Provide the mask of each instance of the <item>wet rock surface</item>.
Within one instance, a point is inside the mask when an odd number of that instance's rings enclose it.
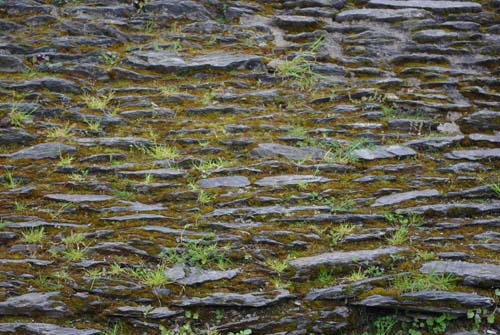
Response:
[[[499,1],[411,0],[281,0],[277,1],[197,0],[0,0],[0,327],[0,334],[87,335],[118,335],[269,334],[493,334],[499,333],[500,175]],[[394,323],[389,330],[379,327]]]

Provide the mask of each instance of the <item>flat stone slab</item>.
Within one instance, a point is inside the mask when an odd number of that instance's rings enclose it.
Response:
[[[82,329],[63,327],[57,325],[44,323],[32,323],[34,322],[27,323],[16,322],[12,323],[0,323],[0,334],[14,334],[37,335],[96,335],[101,334],[101,331],[94,329]]]
[[[122,306],[118,307],[111,313],[115,316],[131,318],[144,317],[148,319],[167,319],[182,313],[182,311],[171,310],[167,307],[159,307],[149,310],[148,306],[139,306]]]
[[[160,169],[154,169],[134,171],[118,171],[118,175],[126,177],[144,177],[150,175],[155,178],[164,179],[173,179],[183,177],[186,175],[186,172],[182,170],[171,169],[165,168]]]
[[[54,297],[60,296],[60,292],[54,291],[55,292],[39,293],[30,293],[18,296],[11,297],[0,303],[0,315],[21,315],[28,316],[43,315],[53,317],[59,317],[67,314],[66,304],[61,301],[53,300]]]
[[[29,69],[22,61],[22,60],[14,56],[3,54],[1,55],[0,56],[0,72],[9,73],[21,72],[25,72],[29,70]]]
[[[492,149],[486,149],[464,150],[455,150],[445,154],[444,157],[448,159],[457,160],[462,159],[475,161],[478,160],[495,160],[500,159],[500,148],[496,148]]]
[[[229,71],[239,69],[264,69],[264,64],[259,56],[243,54],[223,53],[215,53],[193,57],[186,55],[179,55],[178,53],[170,51],[137,51],[126,57],[125,62],[136,67],[156,71],[162,73],[175,73],[193,71],[199,71],[214,70]]]
[[[132,215],[116,216],[104,218],[101,218],[101,220],[106,221],[118,221],[118,222],[122,221],[141,220],[158,220],[165,219],[168,217],[158,214],[130,214]]]
[[[394,22],[406,20],[411,19],[422,19],[431,16],[431,13],[427,11],[422,9],[405,8],[403,9],[356,9],[344,11],[338,13],[335,19],[339,22],[365,20],[387,22]]]
[[[476,134],[469,134],[468,139],[472,142],[478,142],[489,143],[497,145],[500,145],[500,134],[496,135]]]
[[[136,137],[103,137],[99,138],[76,138],[75,140],[78,144],[88,146],[94,146],[101,145],[99,146],[120,147],[125,148],[147,146],[152,146],[154,143],[150,140],[144,138]]]
[[[282,289],[268,292],[246,293],[247,294],[229,293],[217,292],[202,298],[195,297],[189,298],[184,298],[173,303],[174,305],[183,307],[206,306],[237,307],[262,307],[272,305],[285,300],[296,298],[287,290]]]
[[[240,273],[240,269],[233,269],[220,271],[214,270],[206,270],[199,268],[193,267],[188,269],[188,275],[175,281],[183,285],[193,285],[200,284],[211,281],[216,281],[226,279],[231,279],[235,277]]]
[[[446,148],[459,143],[464,140],[464,136],[460,135],[455,136],[443,137],[431,137],[413,140],[404,143],[404,145],[414,148],[418,149],[431,150],[436,150]]]
[[[488,288],[496,288],[500,287],[500,266],[492,264],[473,263],[457,261],[432,261],[422,265],[419,272],[426,273],[451,273],[458,276],[463,277],[463,284]]]
[[[261,143],[255,148],[249,151],[248,155],[251,157],[266,158],[279,157],[286,158],[292,160],[299,161],[307,159],[319,160],[323,159],[327,152],[322,149],[314,147],[296,147],[284,145],[273,143]]]
[[[250,182],[247,177],[243,176],[229,176],[225,177],[219,177],[209,178],[203,179],[198,181],[198,185],[202,188],[206,188],[229,187],[244,187],[250,185]]]
[[[479,4],[474,2],[460,1],[440,1],[424,0],[420,1],[416,0],[371,0],[367,3],[369,7],[384,8],[412,8],[428,10],[436,13],[451,12],[457,13],[476,12],[480,12],[483,7]]]
[[[494,300],[477,294],[461,292],[439,291],[428,290],[430,291],[422,291],[403,294],[396,297],[381,295],[374,295],[354,304],[367,307],[389,308],[413,311],[417,311],[441,313],[466,314],[468,310],[478,308],[488,308],[494,306]]]
[[[417,152],[410,148],[405,147],[400,145],[393,145],[389,146],[383,146],[372,149],[360,149],[354,150],[353,155],[358,158],[364,160],[371,160],[391,158],[401,158],[406,157],[413,156],[417,154]]]
[[[400,210],[402,213],[413,213],[431,216],[439,216],[458,217],[472,215],[479,215],[500,213],[500,201],[493,200],[491,201],[480,203],[451,203],[428,205],[405,208]]]
[[[325,177],[312,175],[282,175],[278,176],[265,177],[261,179],[254,182],[255,185],[262,186],[270,186],[291,185],[295,185],[309,183],[314,183],[327,182],[331,180],[331,179]]]
[[[421,198],[425,198],[436,197],[440,195],[439,191],[432,189],[428,189],[424,190],[414,191],[399,193],[395,193],[385,196],[378,198],[370,207],[375,207],[395,204],[410,200]]]
[[[312,256],[296,258],[288,263],[293,267],[297,269],[305,269],[325,265],[329,266],[348,265],[358,262],[371,261],[379,257],[399,253],[408,250],[408,248],[390,247],[383,248],[368,250],[361,250],[342,252],[344,251],[326,253]]]
[[[99,202],[111,200],[115,198],[114,196],[103,195],[89,194],[49,194],[44,196],[45,199],[60,201],[76,203],[89,202]]]
[[[6,157],[16,159],[31,159],[35,160],[48,159],[58,159],[61,155],[68,154],[73,154],[77,152],[76,148],[72,146],[57,142],[48,142],[40,144],[24,149],[18,151],[10,154],[0,155],[0,157]]]

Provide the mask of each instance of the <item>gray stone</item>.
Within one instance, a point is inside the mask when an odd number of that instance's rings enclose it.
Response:
[[[0,129],[0,143],[5,144],[17,144],[22,143],[22,144],[30,142],[34,140],[38,137],[37,135],[33,135],[29,133],[22,129],[15,129],[11,128],[9,129]]]
[[[73,154],[77,152],[77,148],[62,143],[56,142],[47,142],[30,147],[13,153],[0,156],[12,158],[17,159],[32,159],[36,160],[47,159],[57,159],[61,156],[65,154]]]
[[[165,216],[157,214],[130,214],[132,215],[116,216],[104,218],[101,218],[101,220],[108,221],[115,221],[120,222],[124,221],[137,220],[159,220],[167,218]]]
[[[25,72],[29,69],[22,61],[22,60],[14,56],[8,55],[0,54],[0,72],[8,73]]]
[[[214,270],[205,270],[195,267],[191,267],[193,268],[189,268],[189,274],[184,278],[176,281],[182,285],[193,285],[200,284],[211,281],[216,281],[224,279],[231,279],[235,277],[240,273],[240,269],[233,269],[220,271]]]
[[[243,176],[228,176],[226,177],[218,177],[203,179],[198,181],[198,185],[202,188],[207,188],[228,187],[245,187],[251,184],[247,177]]]
[[[419,43],[437,43],[446,41],[450,41],[458,39],[459,35],[458,33],[450,32],[444,30],[434,29],[429,30],[422,30],[414,34],[413,37],[414,40]]]
[[[91,146],[102,145],[100,146],[119,147],[129,148],[132,147],[151,146],[155,144],[148,139],[137,137],[103,137],[101,138],[76,138],[75,140],[78,144],[82,145]]]
[[[480,4],[474,2],[460,1],[451,1],[413,0],[371,0],[367,3],[369,7],[386,8],[414,8],[427,10],[438,13],[463,12],[479,12],[483,9]]]
[[[173,302],[174,305],[183,307],[206,306],[235,307],[261,307],[268,306],[296,297],[287,290],[282,289],[268,292],[248,293],[244,294],[216,292],[202,298],[197,297],[187,298]]]
[[[322,149],[314,147],[295,147],[272,143],[263,143],[258,145],[258,147],[253,149],[249,151],[248,155],[251,157],[268,158],[277,157],[281,157],[293,160],[299,161],[307,159],[319,160],[323,159],[327,152]]]
[[[167,319],[182,313],[182,311],[171,310],[167,307],[158,307],[151,310],[146,306],[120,306],[115,309],[112,314],[115,316],[131,318],[140,318],[144,317],[148,319]]]
[[[488,308],[494,305],[493,299],[476,294],[460,292],[438,291],[418,291],[420,292],[407,293],[397,297],[378,295],[371,296],[354,304],[367,307],[390,308],[413,311],[431,312],[438,313],[466,314],[468,310],[478,308]]]
[[[457,217],[473,215],[495,214],[500,212],[500,201],[493,200],[481,203],[451,203],[428,205],[405,208],[400,210],[402,213],[412,213],[421,214],[429,216],[440,216]]]
[[[458,135],[457,136],[441,137],[431,137],[413,140],[404,143],[404,145],[414,148],[417,148],[427,150],[433,150],[446,148],[459,143],[464,140],[464,136]]]
[[[289,265],[297,269],[304,269],[321,266],[321,265],[334,267],[333,266],[351,265],[358,262],[372,261],[380,257],[394,254],[406,251],[409,248],[387,247],[388,248],[383,248],[368,250],[342,251],[327,253],[311,256],[301,257],[291,260]]]
[[[91,202],[101,202],[111,200],[115,198],[114,196],[103,195],[91,194],[49,194],[44,196],[45,199],[60,201],[76,203]]]
[[[171,169],[165,168],[160,169],[141,170],[137,171],[119,171],[118,174],[125,177],[144,177],[150,175],[155,178],[164,179],[173,179],[183,177],[186,175],[186,172],[182,170]]]
[[[490,144],[498,146],[500,145],[500,134],[496,135],[476,134],[469,134],[468,139],[472,142],[479,144],[483,143],[487,144]]]
[[[429,198],[438,197],[440,194],[438,190],[432,189],[427,189],[425,190],[414,191],[399,193],[395,193],[385,196],[379,198],[370,206],[375,207],[380,206],[391,205],[410,200],[422,198]]]
[[[44,323],[37,323],[33,322],[27,323],[16,322],[14,323],[0,323],[0,334],[13,334],[36,335],[96,335],[101,334],[101,331],[94,329],[82,329],[63,327],[57,325]]]
[[[19,315],[30,316],[43,315],[53,317],[59,317],[67,314],[66,304],[61,301],[53,300],[54,297],[59,297],[61,292],[36,293],[30,293],[18,296],[8,298],[4,301],[0,303],[0,315],[13,315],[17,316]]]
[[[417,154],[413,149],[398,145],[393,145],[389,146],[383,146],[372,149],[360,149],[354,150],[353,155],[360,159],[367,160],[372,160],[390,158],[401,158],[406,157],[413,156]]]
[[[144,251],[134,247],[124,242],[102,242],[88,248],[87,251],[90,254],[109,254],[128,255],[133,254],[145,257],[149,257],[148,253]]]
[[[486,149],[464,150],[455,150],[445,154],[444,157],[448,159],[457,160],[462,159],[475,161],[478,160],[495,160],[500,159],[500,148],[496,148],[492,149]]]
[[[58,78],[54,77],[44,77],[35,79],[21,83],[7,86],[11,89],[25,90],[42,89],[46,89],[50,91],[64,93],[81,93],[81,88],[76,84],[72,81],[65,79]]]
[[[201,21],[205,21],[209,19],[213,16],[205,7],[198,3],[190,0],[176,1],[178,0],[157,0],[155,1],[146,2],[144,8],[145,12],[158,14],[168,21],[187,19],[188,20]]]
[[[461,129],[465,133],[469,133],[487,131],[500,131],[500,112],[494,111],[483,110],[469,115],[457,121]]]
[[[366,292],[370,290],[374,287],[373,282],[375,282],[389,279],[391,276],[385,276],[381,277],[368,278],[358,281],[352,283],[344,284],[317,289],[311,289],[305,297],[305,300],[337,300],[353,298],[364,292]]]
[[[336,21],[341,22],[350,21],[365,20],[387,22],[393,22],[402,21],[410,19],[422,19],[430,16],[432,14],[426,10],[418,9],[407,8],[403,9],[355,9],[351,10],[343,11],[336,16]]]
[[[452,261],[432,261],[422,265],[420,272],[429,274],[434,273],[438,274],[445,273],[450,273],[463,278],[463,283],[467,285],[476,286],[487,288],[496,288],[500,287],[500,266],[493,264],[487,264]]]
[[[181,56],[174,52],[166,51],[138,51],[127,57],[126,62],[131,65],[141,68],[156,71],[162,73],[180,73],[192,71],[201,71],[212,70],[229,71],[239,69],[264,69],[264,65],[260,57],[252,55],[225,53],[215,53],[192,57],[186,56]]]
[[[310,183],[316,183],[327,182],[331,180],[331,179],[325,177],[312,175],[282,175],[278,176],[265,177],[261,179],[254,182],[255,185],[262,186],[271,186],[290,185],[294,185]]]

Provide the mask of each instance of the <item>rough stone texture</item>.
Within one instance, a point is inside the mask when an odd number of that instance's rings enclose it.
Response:
[[[360,149],[354,150],[353,154],[360,159],[365,160],[373,160],[391,158],[397,157],[398,158],[413,156],[417,154],[413,149],[398,145],[391,145],[393,146],[380,147],[373,149]]]
[[[488,288],[500,287],[500,266],[493,264],[472,263],[466,262],[433,261],[424,264],[419,270],[423,273],[450,273],[458,276],[463,277],[463,284]]]
[[[302,147],[304,148],[295,147],[272,143],[261,143],[255,148],[249,151],[249,156],[252,157],[268,158],[275,157],[281,157],[286,158],[292,160],[301,161],[307,158],[321,160],[327,152],[323,149],[311,147]]]
[[[421,198],[429,198],[436,197],[440,195],[438,190],[433,189],[426,189],[428,190],[413,191],[401,193],[394,193],[390,195],[381,197],[377,199],[371,206],[374,207],[380,206],[391,205],[410,200]]]
[[[67,315],[66,303],[52,299],[59,296],[60,292],[54,291],[56,292],[40,293],[30,293],[18,296],[8,298],[4,301],[0,303],[0,315],[8,316],[9,315],[19,315],[30,316],[43,315],[51,317],[58,317]]]
[[[9,154],[2,156],[17,159],[31,159],[35,160],[48,159],[58,159],[62,155],[73,154],[77,152],[76,148],[72,146],[57,142],[49,142],[40,144]]]
[[[460,1],[439,1],[421,0],[423,1],[409,0],[405,1],[399,0],[370,0],[367,5],[371,7],[392,8],[414,8],[423,9],[439,13],[444,12],[480,12],[482,8],[480,4],[474,2]]]
[[[115,198],[112,196],[103,195],[83,194],[49,194],[44,196],[45,199],[60,201],[76,203],[89,202],[96,202],[107,201]]]
[[[346,21],[365,20],[369,20],[387,22],[395,22],[410,19],[422,19],[430,16],[431,13],[425,10],[417,9],[413,9],[396,9],[395,10],[389,9],[358,9],[343,11],[336,16],[336,21],[342,22]]]
[[[198,185],[202,188],[207,188],[228,187],[244,187],[250,185],[250,182],[247,177],[241,176],[229,176],[227,177],[218,177],[203,179],[198,182]]]
[[[310,175],[279,175],[281,176],[266,177],[261,179],[254,182],[255,185],[262,186],[271,186],[290,185],[294,185],[310,183],[316,183],[327,182],[331,179],[325,177]]]
[[[183,307],[205,306],[236,307],[262,307],[272,305],[282,301],[294,298],[294,295],[290,294],[288,290],[281,289],[276,291],[243,294],[235,293],[213,293],[205,297],[201,298],[194,297],[190,298],[185,298],[174,303],[175,305]]]
[[[38,335],[97,335],[102,333],[99,330],[93,329],[80,329],[64,327],[61,327],[57,325],[44,323],[27,323],[16,322],[12,323],[0,323],[0,333],[5,334],[15,334]]]

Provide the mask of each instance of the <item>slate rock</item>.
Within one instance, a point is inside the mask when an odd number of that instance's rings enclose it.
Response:
[[[423,9],[438,13],[467,13],[480,12],[482,8],[480,4],[474,2],[460,1],[451,1],[413,0],[371,0],[367,3],[369,7],[384,8],[412,8]]]
[[[407,248],[387,247],[388,248],[383,248],[368,250],[343,251],[333,252],[304,257],[300,257],[292,260],[288,264],[297,269],[304,269],[321,266],[327,266],[350,265],[359,262],[372,261],[380,257],[398,253],[408,250]]]
[[[203,298],[195,297],[188,298],[188,297],[173,302],[174,305],[184,307],[204,306],[237,307],[261,307],[268,306],[296,297],[287,290],[284,289],[274,290],[275,291],[266,292],[248,293],[244,294],[236,293],[227,293],[219,292],[213,293]]]
[[[44,77],[42,78],[38,78],[18,84],[10,85],[9,84],[8,88],[13,89],[30,90],[37,89],[46,89],[50,91],[61,93],[79,93],[82,91],[80,86],[79,86],[74,82],[70,80],[53,77]]]
[[[185,277],[176,281],[182,285],[193,285],[200,284],[211,281],[216,281],[226,279],[231,279],[235,277],[240,273],[240,269],[221,270],[223,271],[211,270],[205,270],[197,267],[193,267],[188,269],[189,274]]]
[[[500,288],[500,266],[495,264],[475,263],[456,261],[432,261],[422,265],[420,272],[429,274],[430,273],[434,273],[438,274],[445,273],[450,273],[463,278],[463,283],[466,285],[483,287],[484,288]]]
[[[62,143],[56,142],[49,142],[40,144],[24,149],[18,151],[13,153],[0,156],[12,158],[17,159],[32,159],[36,160],[47,159],[59,159],[61,155],[69,154],[73,154],[77,152],[77,148]]]
[[[114,221],[118,222],[134,220],[157,220],[166,219],[167,217],[157,214],[130,214],[132,215],[116,216],[104,218],[101,218],[101,220],[108,221]]]
[[[312,175],[282,175],[276,176],[265,177],[261,179],[254,182],[255,185],[262,186],[270,186],[291,185],[298,185],[298,184],[326,182],[330,181],[331,179],[325,177]]]
[[[101,331],[94,329],[82,329],[63,327],[53,324],[30,322],[31,323],[14,322],[12,323],[0,323],[0,334],[13,334],[36,335],[97,335],[101,334]]]
[[[186,175],[186,171],[174,169],[164,168],[160,169],[154,169],[134,171],[119,171],[118,174],[125,177],[144,177],[150,175],[155,178],[164,179],[172,179],[184,177]]]
[[[395,204],[410,200],[422,198],[429,198],[438,197],[440,194],[438,190],[432,189],[428,189],[424,190],[414,191],[399,193],[393,193],[389,195],[378,198],[371,206],[375,207]]]
[[[148,13],[154,13],[162,16],[169,21],[175,19],[186,19],[196,21],[205,21],[209,19],[213,16],[205,7],[198,3],[190,0],[176,1],[178,0],[157,0],[155,1],[146,2],[144,6],[144,11]]]
[[[57,317],[64,316],[68,314],[65,303],[61,301],[53,300],[54,297],[59,297],[61,292],[55,291],[56,292],[38,293],[30,293],[18,296],[8,298],[4,301],[0,303],[0,315],[12,315],[16,316],[19,315],[30,316],[43,315],[51,317]]]
[[[111,200],[115,198],[114,196],[103,195],[91,194],[49,194],[44,196],[45,199],[60,201],[75,203],[92,202],[99,202]]]
[[[458,135],[457,136],[439,137],[431,137],[413,140],[404,143],[404,145],[414,148],[418,149],[431,150],[437,150],[449,147],[459,143],[464,140],[464,136]]]
[[[265,158],[280,157],[286,158],[291,160],[300,161],[306,159],[320,160],[324,157],[327,152],[322,149],[314,147],[295,147],[272,143],[261,143],[255,148],[249,151],[248,155],[251,157]]]
[[[428,30],[423,30],[419,31],[413,35],[413,40],[419,43],[436,43],[454,40],[458,39],[459,35],[458,33],[448,32],[444,30],[436,29],[432,29]]]
[[[413,156],[417,154],[413,149],[409,148],[399,145],[392,145],[390,146],[383,146],[372,149],[358,149],[353,151],[353,155],[358,158],[364,160],[371,160],[391,158],[401,158],[406,157]]]
[[[223,177],[219,177],[209,178],[203,179],[198,181],[198,185],[202,188],[206,188],[229,187],[245,187],[251,184],[247,177],[243,176],[225,176]]]
[[[488,201],[481,203],[449,203],[429,205],[419,206],[400,209],[401,212],[406,213],[414,213],[429,216],[439,216],[458,217],[472,215],[479,215],[500,213],[500,201]]]
[[[468,310],[478,308],[488,308],[494,305],[493,299],[476,294],[463,292],[439,291],[430,290],[428,291],[421,291],[403,294],[399,296],[395,297],[380,295],[374,295],[354,304],[367,307],[390,308],[412,311],[416,311],[440,313],[449,313],[462,315],[466,314]]]
[[[476,144],[491,144],[496,146],[500,146],[500,134],[496,135],[476,134],[470,134],[468,137],[469,141],[470,141]]]
[[[167,319],[182,313],[181,311],[170,310],[168,307],[158,307],[151,310],[148,309],[148,306],[119,306],[111,313],[115,316],[131,318],[140,318],[145,317],[148,319]]]
[[[100,138],[76,138],[75,140],[78,144],[88,146],[95,146],[97,145],[113,147],[121,147],[125,148],[151,146],[155,144],[152,141],[148,139],[137,137],[102,137]]]
[[[337,14],[335,18],[338,22],[365,20],[387,22],[392,22],[403,21],[411,19],[423,19],[428,17],[432,14],[426,10],[418,9],[406,8],[404,9],[355,9],[351,10],[343,11]]]
[[[21,143],[23,144],[28,143],[34,140],[38,137],[37,135],[33,135],[29,133],[22,129],[16,129],[12,128],[6,129],[1,129],[0,127],[0,143],[5,144]]]
[[[229,71],[239,69],[263,69],[264,65],[260,57],[252,55],[225,53],[215,53],[192,57],[185,56],[181,56],[174,52],[166,51],[139,51],[134,53],[126,58],[126,63],[136,67],[151,70],[162,73],[181,73],[193,71],[203,71],[210,70]]]
[[[288,15],[279,15],[274,17],[274,23],[279,27],[285,30],[289,30],[293,31],[299,28],[302,31],[307,31],[314,30],[318,28],[322,25],[320,20],[316,18],[310,16]]]
[[[22,60],[14,56],[2,54],[0,54],[0,72],[9,73],[24,72],[28,71],[29,68],[22,62]]]
[[[454,150],[450,152],[445,154],[444,157],[448,159],[457,160],[462,159],[474,161],[479,160],[496,160],[500,159],[500,148],[495,148],[493,149],[486,149],[464,150]]]
[[[484,110],[469,115],[461,119],[457,120],[457,122],[463,132],[468,133],[487,131],[500,131],[500,112]]]

